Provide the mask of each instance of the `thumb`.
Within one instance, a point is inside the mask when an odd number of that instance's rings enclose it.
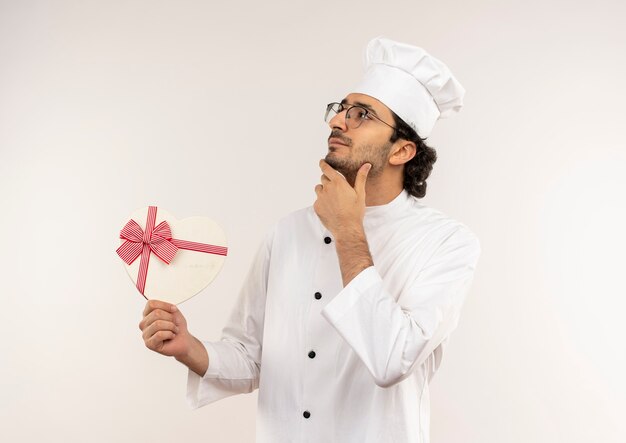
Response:
[[[358,195],[365,196],[365,187],[368,174],[371,168],[371,163],[366,163],[361,166],[357,173],[355,181],[355,189]]]

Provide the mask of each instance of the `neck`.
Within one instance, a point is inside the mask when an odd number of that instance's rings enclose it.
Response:
[[[395,177],[391,180],[383,173],[381,176],[366,180],[366,206],[375,206],[384,205],[390,202],[398,196],[402,192],[403,188],[402,177]]]

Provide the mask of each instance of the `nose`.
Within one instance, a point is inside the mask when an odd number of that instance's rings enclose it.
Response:
[[[331,129],[339,128],[343,133],[347,130],[346,119],[346,115],[347,109],[346,111],[345,109],[335,115],[329,120],[328,124]]]

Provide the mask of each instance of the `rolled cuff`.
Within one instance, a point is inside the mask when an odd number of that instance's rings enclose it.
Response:
[[[207,352],[209,359],[209,365],[206,372],[202,377],[191,370],[188,370],[186,399],[188,404],[192,409],[196,409],[224,398],[241,393],[247,393],[251,392],[258,387],[258,378],[253,377],[247,378],[228,378],[222,371],[222,361],[218,347],[224,345],[220,343],[201,341]]]
[[[187,385],[187,393],[186,395],[188,404],[194,409],[198,408],[217,400],[222,397],[217,398],[214,400],[208,400],[211,396],[211,389],[208,389],[209,385],[208,380],[217,378],[220,370],[220,360],[219,355],[216,351],[214,346],[209,341],[201,341],[207,351],[209,364],[207,370],[202,377],[190,369],[188,370]]]
[[[321,312],[324,317],[331,323],[336,324],[345,314],[351,310],[353,306],[357,304],[363,293],[365,293],[374,285],[382,283],[382,279],[374,266],[370,266],[359,273],[335,296],[333,300],[329,302]]]

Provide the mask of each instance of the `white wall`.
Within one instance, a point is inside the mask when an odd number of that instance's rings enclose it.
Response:
[[[447,63],[467,90],[465,110],[452,119],[441,121],[430,139],[439,155],[424,202],[467,224],[480,238],[483,252],[471,292],[442,367],[432,383],[432,443],[626,442],[623,418],[626,407],[625,287],[626,157],[624,146],[626,55],[623,1],[374,1],[259,2],[125,1],[5,1],[0,1],[0,326],[0,441],[103,442],[252,442],[257,394],[233,397],[191,412],[185,401],[185,367],[145,349],[138,326],[144,305],[115,254],[119,229],[133,210],[154,203],[182,217],[206,214],[223,225],[230,240],[230,254],[220,275],[210,287],[181,306],[195,335],[217,340],[255,250],[266,230],[282,215],[312,203],[328,131],[321,120],[326,102],[343,97],[361,76],[361,50],[370,37],[381,35],[419,45]]]

